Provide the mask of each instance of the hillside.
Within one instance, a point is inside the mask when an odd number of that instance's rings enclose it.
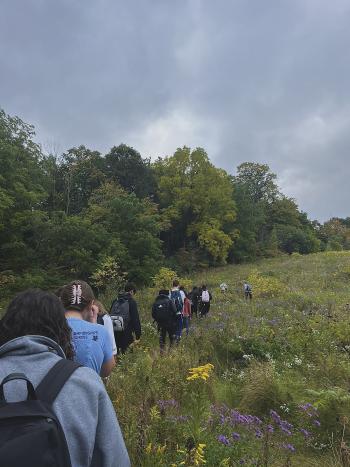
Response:
[[[206,283],[215,296],[208,319],[192,320],[191,336],[184,336],[181,344],[163,357],[159,355],[157,333],[149,318],[153,294],[150,289],[136,296],[141,306],[144,332],[141,343],[121,360],[108,385],[109,392],[115,405],[133,463],[138,466],[202,465],[213,466],[257,465],[270,466],[333,466],[349,465],[345,459],[349,454],[345,444],[341,450],[341,439],[348,440],[348,416],[350,412],[349,380],[350,324],[348,297],[348,284],[350,276],[350,252],[330,252],[303,256],[297,255],[285,256],[251,265],[231,266],[207,271],[194,277],[193,284]],[[242,296],[242,281],[248,277],[253,286],[253,302],[246,302]],[[209,364],[214,366],[192,371],[193,378],[188,380],[188,369]],[[230,287],[226,294],[220,293],[218,286],[223,280]]]

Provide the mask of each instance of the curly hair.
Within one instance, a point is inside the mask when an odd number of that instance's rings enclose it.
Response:
[[[3,317],[0,321],[0,346],[15,338],[28,335],[40,335],[53,339],[63,350],[68,360],[74,358],[74,350],[72,345],[71,330],[65,317],[65,310],[59,298],[53,294],[37,289],[29,289],[17,295],[10,303]]]

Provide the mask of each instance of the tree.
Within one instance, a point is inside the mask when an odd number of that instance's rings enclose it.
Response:
[[[123,271],[128,272],[128,278],[140,284],[148,283],[158,269],[162,259],[161,242],[159,238],[159,234],[162,227],[160,216],[156,205],[148,199],[140,200],[132,193],[128,193],[122,188],[111,182],[107,182],[94,192],[90,199],[89,205],[84,215],[91,225],[109,232],[110,238],[110,244],[106,251],[106,255],[115,258]]]
[[[148,196],[153,196],[155,191],[155,183],[149,159],[143,159],[139,153],[134,149],[122,143],[121,145],[112,147],[111,151],[105,156],[106,167],[105,171],[108,179],[117,183],[130,193],[135,193],[140,199]]]
[[[164,235],[168,253],[173,254],[181,248],[185,248],[188,243],[193,241],[208,255],[212,262],[221,262],[225,261],[236,234],[232,226],[236,216],[236,210],[232,194],[233,188],[228,175],[225,171],[214,167],[203,149],[198,148],[193,151],[186,147],[177,150],[173,156],[160,159],[154,164],[154,168],[158,184],[157,195],[164,219],[168,224],[168,228]]]

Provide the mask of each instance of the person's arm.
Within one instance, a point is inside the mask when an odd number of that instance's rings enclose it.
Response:
[[[103,317],[104,325],[106,328],[108,332],[112,345],[112,351],[113,355],[116,355],[117,353],[117,349],[114,332],[113,328],[113,324],[111,318],[108,314],[105,314]]]
[[[129,301],[129,309],[131,324],[132,330],[135,335],[136,340],[139,340],[141,336],[141,325],[139,317],[139,314],[136,301],[132,299],[132,300]]]
[[[102,339],[102,347],[104,358],[100,373],[100,377],[105,377],[109,376],[116,363],[115,364],[115,359],[113,355],[112,347],[112,343],[109,335],[105,327],[103,325],[100,330]]]
[[[105,390],[99,393],[98,408],[98,416],[94,448],[91,465],[91,467],[95,467],[99,466],[104,467],[130,467],[130,462],[128,454],[116,415],[115,410]]]

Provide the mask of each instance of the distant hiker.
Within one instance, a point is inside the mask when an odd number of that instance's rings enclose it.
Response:
[[[178,323],[178,312],[174,303],[169,297],[169,290],[161,289],[152,307],[152,317],[157,324],[160,335],[159,339],[160,347],[161,352],[163,352],[166,344],[166,333],[169,337],[170,346],[172,346],[176,338],[176,334]]]
[[[22,292],[12,300],[0,322],[0,381],[4,394],[0,406],[0,464],[4,467],[33,467],[48,466],[65,467],[69,466],[82,467],[97,465],[101,467],[130,467],[130,462],[115,411],[100,377],[94,371],[73,362],[74,351],[71,341],[71,330],[65,317],[65,311],[61,301],[53,294],[36,289]],[[17,417],[26,413],[26,417]]]
[[[228,287],[226,283],[221,283],[220,286],[219,286],[222,293],[226,293],[228,289]]]
[[[176,308],[177,312],[177,320],[176,339],[177,343],[180,341],[182,332],[183,324],[183,319],[182,315],[183,307],[183,301],[182,296],[179,289],[179,281],[174,279],[173,283],[173,287],[170,294],[170,297],[174,304]]]
[[[184,299],[183,316],[183,326],[184,330],[186,327],[186,335],[190,334],[189,333],[189,328],[191,316],[191,302],[186,294]]]
[[[207,289],[206,285],[202,285],[201,291],[200,302],[200,316],[202,317],[207,315],[210,309],[210,303],[212,299],[212,295],[211,294]]]
[[[117,299],[112,304],[110,314],[113,324],[114,332],[119,355],[119,353],[125,353],[129,346],[135,342],[138,342],[141,336],[141,326],[137,304],[134,298],[136,291],[136,286],[131,283],[127,283],[124,292],[119,294]]]
[[[75,352],[75,360],[84,366],[91,368],[103,377],[108,377],[115,365],[112,347],[112,342],[107,330],[102,326],[91,322],[93,318],[92,308],[95,297],[91,288],[86,282],[80,280],[76,280],[61,288],[60,291],[60,298],[66,311],[66,317],[69,325],[72,330],[73,340],[73,344]]]
[[[199,287],[195,286],[193,286],[193,288],[189,295],[189,299],[191,300],[191,311],[192,315],[198,316],[198,308],[200,297],[200,291]]]
[[[98,323],[96,324],[104,325],[108,332],[112,343],[113,355],[117,355],[117,348],[114,334],[113,325],[111,318],[104,306],[100,301],[94,299],[94,303],[92,309],[94,316],[92,321]]]
[[[252,298],[252,289],[251,285],[247,282],[244,282],[243,288],[244,290],[245,299],[248,300],[248,299],[251,300]]]

